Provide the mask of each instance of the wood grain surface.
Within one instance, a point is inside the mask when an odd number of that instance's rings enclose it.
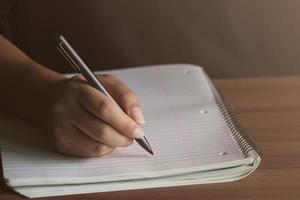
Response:
[[[181,200],[184,199],[208,199],[212,200],[219,199],[280,200],[300,199],[300,77],[282,77],[280,78],[260,78],[238,79],[222,79],[214,80],[215,84],[239,118],[242,124],[254,139],[260,148],[263,154],[263,159],[259,168],[252,174],[248,177],[239,181],[227,183],[165,188],[102,193],[80,195],[59,197],[40,198],[46,200],[54,199],[63,200],[77,200],[81,199],[92,200],[108,199],[113,200],[128,199],[132,200],[163,199]],[[10,191],[1,180],[0,185],[0,200],[18,200],[27,199]]]

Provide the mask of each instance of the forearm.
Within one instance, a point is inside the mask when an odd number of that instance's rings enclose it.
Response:
[[[48,110],[55,95],[56,85],[65,78],[63,76],[40,65],[32,60],[11,43],[0,35],[0,89],[1,93],[0,104],[0,110],[40,124],[46,122]]]

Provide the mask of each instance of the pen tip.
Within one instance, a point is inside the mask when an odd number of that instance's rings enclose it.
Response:
[[[145,150],[152,155],[154,155],[154,152],[151,150],[153,149],[147,148]]]
[[[152,155],[154,155],[154,153],[151,149],[150,151],[147,151]]]
[[[143,139],[135,139],[138,144],[143,147],[146,151],[152,155],[154,155],[154,154],[150,145],[146,138],[147,137],[143,137]]]

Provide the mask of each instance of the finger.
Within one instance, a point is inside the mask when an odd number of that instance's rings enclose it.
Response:
[[[101,154],[97,154],[84,151],[83,151],[74,144],[71,141],[69,144],[60,149],[58,149],[59,151],[60,152],[66,155],[78,157],[83,157],[87,158],[92,157],[97,157],[106,155],[112,152],[115,149],[108,149],[105,153],[101,152]]]
[[[58,146],[57,145],[57,150],[61,153],[69,156],[82,157],[90,157],[92,156],[88,153],[83,151],[73,144],[74,143],[69,142],[67,145],[61,146],[62,145]]]
[[[130,145],[133,141],[132,139],[120,133],[113,128],[109,125],[93,115],[88,111],[84,109],[80,104],[76,109],[76,113],[72,114],[73,118],[72,120],[73,124],[90,137],[97,141],[112,147],[126,147]]]
[[[144,116],[140,106],[138,98],[136,94],[124,83],[115,76],[110,74],[106,74],[108,75],[104,75],[98,76],[101,82],[109,92],[114,99],[118,104],[125,112],[128,115],[133,119],[139,124],[144,124],[145,122]]]
[[[71,126],[71,130],[70,139],[71,139],[73,144],[77,147],[83,151],[87,153],[91,156],[102,156],[107,154],[113,151],[114,149],[114,148],[103,144],[92,139],[84,133],[79,129],[74,126]]]
[[[114,150],[114,148],[103,144],[94,140],[85,134],[79,129],[75,127],[72,125],[67,125],[69,126],[63,130],[67,130],[67,132],[65,133],[61,133],[60,141],[58,143],[58,148],[61,152],[66,153],[69,155],[79,156],[86,157],[93,157],[106,155]]]
[[[119,132],[131,138],[141,138],[144,136],[144,132],[141,129],[136,123],[135,121],[128,116],[114,103],[107,97],[99,91],[92,87],[87,85],[82,84],[80,89],[77,94],[77,98],[79,103],[86,109],[97,117],[103,121],[108,124]]]

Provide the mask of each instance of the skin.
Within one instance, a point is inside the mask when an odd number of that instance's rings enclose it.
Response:
[[[122,82],[115,75],[102,75],[98,77],[102,83],[116,101],[120,107],[116,105],[100,92],[89,85],[81,75],[78,75],[69,79],[45,67],[34,61],[26,55],[13,44],[0,35],[0,89],[1,93],[0,106],[1,111],[32,122],[43,128],[50,138],[55,148],[60,152],[71,156],[88,157],[93,157],[105,155],[111,153],[116,147],[127,147],[132,143],[134,138],[141,138],[144,134],[138,125],[145,122],[144,117],[137,96]]]

